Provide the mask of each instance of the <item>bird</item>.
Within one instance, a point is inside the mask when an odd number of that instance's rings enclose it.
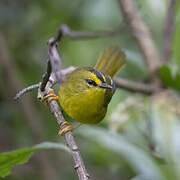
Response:
[[[100,55],[95,66],[93,67],[79,67],[70,73],[68,75],[64,83],[60,85],[58,93],[58,97],[54,95],[54,91],[49,95],[44,98],[50,97],[59,101],[60,106],[64,113],[73,120],[79,122],[83,124],[96,124],[100,122],[105,117],[107,110],[108,106],[115,91],[115,84],[112,78],[120,71],[125,64],[126,56],[124,52],[117,46],[111,46],[103,51]],[[65,121],[63,125],[67,126],[58,132],[59,135],[64,135],[66,132],[74,130],[69,123],[70,122]]]

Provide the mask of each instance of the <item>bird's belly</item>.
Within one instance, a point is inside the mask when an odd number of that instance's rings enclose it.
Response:
[[[59,100],[61,105],[63,109],[67,114],[69,116],[74,120],[82,123],[89,124],[95,124],[101,121],[104,117],[106,113],[107,109],[108,108],[104,106],[103,99],[105,98],[98,96],[95,94],[91,95],[85,96],[78,96],[80,95],[75,96],[75,95],[69,97],[64,98],[60,96],[59,95]]]

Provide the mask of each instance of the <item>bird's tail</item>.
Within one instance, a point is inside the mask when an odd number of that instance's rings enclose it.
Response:
[[[109,76],[113,77],[116,73],[120,71],[123,66],[124,66],[126,57],[125,56],[124,52],[122,52],[120,48],[116,46],[113,46],[108,48],[100,54],[99,58],[94,68],[99,71],[109,75]]]

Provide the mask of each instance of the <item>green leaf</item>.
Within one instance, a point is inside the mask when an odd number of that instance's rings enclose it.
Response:
[[[173,88],[179,91],[180,93],[180,74],[179,72],[173,73],[173,68],[166,66],[164,66],[159,69],[159,74],[165,86]]]
[[[87,128],[83,127],[82,129],[79,129],[79,133],[85,137],[89,138],[99,143],[111,151],[120,155],[126,159],[126,160],[137,173],[142,175],[145,177],[144,180],[146,179],[151,180],[165,180],[165,178],[162,173],[158,166],[158,165],[150,155],[138,147],[131,143],[125,138],[124,137],[117,134],[113,134],[101,128],[97,128],[93,127],[94,128],[89,127]]]
[[[41,143],[32,147],[20,149],[21,150],[16,150],[11,152],[1,153],[0,156],[0,177],[5,177],[11,173],[12,169],[15,165],[23,164],[27,162],[33,154],[35,152],[42,149],[59,149],[67,151],[69,151],[68,147],[67,147],[64,145],[59,143],[47,142],[43,142],[45,143]]]

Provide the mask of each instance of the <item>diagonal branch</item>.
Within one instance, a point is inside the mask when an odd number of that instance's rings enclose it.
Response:
[[[148,28],[141,18],[140,14],[137,8],[132,0],[118,0],[118,2],[122,11],[124,18],[126,21],[131,30],[133,35],[137,41],[143,55],[146,63],[149,70],[150,76],[151,74],[152,79],[158,79],[158,75],[155,73],[161,64],[160,59],[160,58],[157,53],[156,49],[155,44],[152,39],[150,32]]]
[[[168,8],[166,20],[164,30],[164,34],[163,38],[164,37],[162,52],[162,58],[165,63],[166,63],[171,59],[172,51],[172,44],[174,29],[175,24],[174,20],[175,21],[174,17],[176,4],[176,0],[170,0],[169,6]]]

